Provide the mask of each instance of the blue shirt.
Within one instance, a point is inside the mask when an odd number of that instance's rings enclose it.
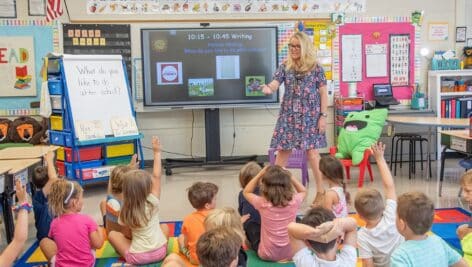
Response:
[[[399,266],[403,267],[407,266],[412,267],[422,267],[426,266],[431,267],[439,267],[450,266],[461,260],[461,255],[453,249],[442,239],[435,235],[432,235],[423,240],[408,240],[401,244],[393,253],[391,259],[391,266],[395,267]]]
[[[241,216],[245,215],[246,214],[250,214],[250,218],[244,223],[244,227],[246,227],[248,223],[253,222],[260,224],[261,222],[260,214],[259,213],[245,198],[242,191],[240,191],[238,198],[238,211]],[[257,187],[254,193],[258,195],[259,195],[259,190]]]
[[[49,210],[48,205],[48,199],[44,194],[42,190],[37,190],[34,195],[33,200],[33,208],[35,220],[35,225],[37,232],[36,236],[39,241],[44,238],[48,236],[52,219],[52,216]]]

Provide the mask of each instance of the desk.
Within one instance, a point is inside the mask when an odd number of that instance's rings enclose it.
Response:
[[[472,137],[469,136],[469,130],[442,130],[438,132],[440,132],[441,136],[441,143],[444,147],[441,154],[440,182],[439,189],[439,196],[441,196],[442,187],[442,183],[444,178],[444,168],[447,152],[446,154],[446,150],[449,149],[468,155],[472,155]]]
[[[59,148],[58,146],[35,146],[31,147],[11,147],[0,150],[0,160],[23,159],[41,158],[42,156],[46,154],[50,151],[53,151]]]
[[[12,197],[15,191],[14,186],[15,186],[14,181],[19,178],[25,186],[28,182],[28,178],[33,169],[41,163],[40,157],[35,159],[29,159],[7,160],[0,160],[0,175],[4,169],[4,190],[1,197],[2,199],[3,215],[5,224],[6,238],[8,243],[10,243],[13,237],[14,229],[14,223],[12,211],[11,207]]]
[[[433,117],[417,117],[399,116],[393,115],[395,116],[388,116],[387,121],[393,124],[397,124],[410,125],[415,126],[428,127],[428,139],[430,143],[432,140],[433,127],[435,132],[438,132],[438,127],[464,128],[469,128],[469,119],[465,118],[461,119],[443,118]],[[431,159],[431,144],[427,147],[428,158],[427,170],[426,174],[430,172],[429,167]],[[439,169],[439,164],[437,164],[437,168],[438,190],[438,195],[441,196],[440,180]],[[441,139],[437,138],[436,143],[438,148],[440,147],[440,140]],[[441,154],[438,149],[437,156],[438,160],[441,158]]]

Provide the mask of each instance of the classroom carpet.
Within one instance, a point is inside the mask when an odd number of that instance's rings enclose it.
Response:
[[[440,237],[460,253],[462,252],[459,240],[456,235],[456,230],[459,225],[466,223],[470,220],[470,213],[462,208],[447,208],[443,209],[436,209],[434,221],[432,228],[431,233]],[[101,249],[96,251],[96,267],[107,267],[130,266],[124,264],[124,260],[117,254],[109,242],[106,240]],[[47,267],[47,261],[39,248],[37,241],[30,247],[16,263],[14,267]],[[292,262],[279,263],[267,262],[260,259],[255,251],[247,251],[249,267],[260,267],[277,266],[281,267],[288,266],[294,266]],[[178,244],[176,238],[180,233],[182,222],[177,220],[176,222],[163,222],[169,226],[170,237],[168,244],[168,251],[178,252]],[[366,224],[355,214],[350,214],[357,222],[360,227]],[[155,267],[160,266],[160,263],[144,265],[142,266]],[[357,266],[362,266],[359,259]],[[187,261],[187,266],[193,266]],[[184,256],[180,257],[185,260]]]

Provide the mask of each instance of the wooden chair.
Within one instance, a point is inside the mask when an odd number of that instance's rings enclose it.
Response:
[[[373,175],[371,165],[369,159],[370,155],[372,155],[372,153],[370,149],[366,149],[362,160],[358,165],[353,165],[352,160],[350,159],[339,159],[342,163],[345,168],[346,172],[347,179],[350,180],[350,168],[353,167],[358,166],[359,168],[359,173],[358,186],[360,189],[363,185],[365,173],[365,171],[366,167],[369,173],[371,182],[373,182]],[[336,153],[337,148],[333,146],[334,147],[330,147],[330,155],[334,156]]]

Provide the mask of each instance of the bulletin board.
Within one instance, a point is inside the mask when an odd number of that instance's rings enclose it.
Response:
[[[0,20],[0,40],[6,44],[2,51],[3,55],[0,63],[4,68],[9,67],[13,71],[10,75],[14,76],[13,87],[17,89],[6,88],[7,84],[3,80],[0,89],[5,94],[0,94],[0,116],[37,115],[39,112],[38,108],[34,108],[30,105],[35,102],[39,103],[42,80],[40,72],[43,62],[42,58],[49,53],[57,51],[58,47],[58,32],[56,23],[47,23],[42,20]],[[12,90],[17,92],[11,92]]]
[[[390,43],[392,39],[391,36],[409,36],[408,54],[403,58],[394,58],[400,62],[404,62],[407,57],[407,74],[401,77],[408,77],[406,82],[395,84],[393,88],[394,97],[399,100],[406,99],[411,99],[412,91],[411,87],[415,82],[415,40],[415,26],[408,22],[373,22],[371,23],[347,23],[339,27],[340,42],[339,47],[339,52],[342,59],[343,43],[342,35],[362,35],[362,77],[361,81],[357,82],[357,90],[365,96],[366,100],[373,100],[373,84],[386,83],[391,83],[391,60],[390,53],[392,49]],[[377,72],[373,72],[371,68],[367,71],[367,61],[371,64],[374,62],[380,62],[380,64],[386,64],[386,69],[380,68],[386,71],[387,75],[384,76],[384,71]],[[348,96],[348,83],[343,81],[342,72],[340,72],[340,91],[343,96]],[[342,70],[342,64],[344,64],[341,59],[339,69]]]

